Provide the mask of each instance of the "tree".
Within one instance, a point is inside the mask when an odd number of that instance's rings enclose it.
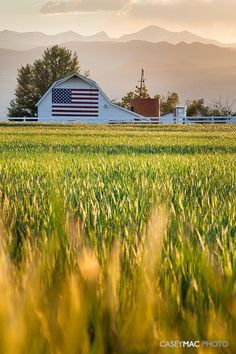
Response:
[[[141,87],[137,86],[136,87],[134,93],[134,98],[138,98],[145,99],[150,98],[150,96],[148,91],[145,85]]]
[[[160,106],[161,114],[166,114],[174,111],[174,109],[179,103],[179,96],[176,92],[172,92],[168,91],[168,93],[166,97],[162,95],[156,95],[155,98],[159,98],[160,100]]]
[[[214,116],[231,116],[234,114],[232,110],[233,103],[229,103],[228,99],[225,103],[222,102],[222,98],[220,96],[219,99],[218,99],[214,101],[212,106],[211,107],[211,115]]]
[[[35,116],[37,111],[36,104],[38,101],[54,82],[62,78],[67,75],[80,71],[79,61],[76,53],[72,54],[70,50],[56,45],[50,48],[45,50],[41,59],[36,60],[32,65],[27,64],[25,67],[23,65],[18,71],[17,86],[15,92],[15,99],[10,102],[10,106],[8,109],[8,114],[10,117],[19,116]]]
[[[118,102],[114,101],[118,106],[128,109],[130,109],[130,103],[135,97],[135,93],[132,91],[128,92],[123,98],[122,96],[121,102]]]
[[[10,105],[9,109],[8,107],[10,117],[11,116],[32,116],[32,112],[34,111],[35,107],[34,93],[32,77],[33,73],[32,72],[32,68],[29,64],[24,67],[23,66],[18,70],[17,87],[15,93],[16,98],[15,100],[11,100]]]
[[[187,106],[187,116],[203,116],[207,117],[214,116],[228,116],[233,115],[232,107],[233,103],[231,105],[228,101],[225,103],[223,103],[221,98],[215,100],[211,106],[206,106],[204,102],[204,99],[195,100],[186,102]]]
[[[136,86],[135,91],[129,91],[126,95],[122,97],[121,102],[117,102],[115,99],[114,102],[115,103],[120,106],[127,109],[130,109],[130,103],[133,99],[138,98],[145,99],[150,97],[150,96],[146,87],[144,85],[141,89],[139,86]]]
[[[206,117],[211,115],[211,109],[207,106],[205,106],[204,101],[204,99],[200,99],[191,101],[187,100],[186,104],[187,106],[187,116],[191,116],[189,117],[196,116],[206,116]]]

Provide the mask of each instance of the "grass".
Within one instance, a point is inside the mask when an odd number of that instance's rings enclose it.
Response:
[[[236,155],[236,126],[128,126],[17,125],[1,124],[0,129],[0,217],[1,221],[0,262],[0,353],[8,354],[23,353],[100,354],[182,353],[182,348],[160,348],[160,341],[173,340],[229,340],[229,348],[195,349],[199,353],[236,353],[236,347]]]

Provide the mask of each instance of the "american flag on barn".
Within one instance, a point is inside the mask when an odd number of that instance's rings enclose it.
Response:
[[[123,122],[132,123],[136,119],[142,117],[138,114],[118,106],[111,101],[96,82],[77,73],[75,73],[55,82],[42,97],[37,104],[38,112],[38,116],[37,118],[39,122],[72,122],[101,124],[115,122]]]
[[[56,117],[61,116],[67,116],[94,117],[98,117],[99,109],[99,93],[98,89],[94,88],[89,88],[91,89],[85,88],[71,89],[63,88],[56,88],[52,90],[52,116]]]

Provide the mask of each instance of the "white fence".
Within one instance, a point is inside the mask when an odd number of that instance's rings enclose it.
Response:
[[[176,118],[176,124],[236,124],[236,117],[234,116],[223,116],[221,117],[184,117]]]
[[[236,124],[236,116],[232,116],[212,117],[203,117],[197,116],[199,117],[172,117],[172,119],[167,123],[162,122],[159,118],[155,118],[137,119],[133,122],[135,123],[139,123],[146,124],[144,123],[155,124]]]
[[[172,124],[236,124],[236,116],[228,116],[226,117],[173,117]],[[73,121],[68,119],[62,122],[64,123],[82,123],[86,124],[90,123],[95,124],[126,124],[130,123],[139,124],[164,124],[159,121],[159,117],[144,117],[140,118],[135,118],[132,123],[130,120],[122,119],[118,120],[98,121],[91,121],[75,120]],[[58,121],[54,121],[54,119],[49,119],[43,121],[36,117],[12,117],[7,119],[10,122],[27,122],[31,123],[33,122],[54,123],[59,123]]]

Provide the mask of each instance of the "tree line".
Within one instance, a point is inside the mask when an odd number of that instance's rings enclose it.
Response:
[[[39,100],[51,86],[54,82],[61,79],[66,76],[76,72],[81,72],[78,55],[65,48],[56,45],[44,51],[41,59],[37,59],[32,65],[28,64],[22,67],[18,70],[17,85],[15,92],[15,98],[11,100],[8,112],[8,117],[34,117],[37,113],[36,105]],[[217,99],[210,105],[206,105],[204,99],[186,100],[187,116],[223,116],[236,115],[232,110],[232,105],[228,101],[224,103],[221,98]],[[160,99],[160,109],[162,115],[172,113],[174,109],[180,102],[178,93],[174,92],[168,92],[167,96],[158,94],[153,97]],[[141,88],[137,86],[134,91],[130,91],[122,97],[121,101],[113,100],[115,104],[130,110],[130,101],[138,97],[143,98],[149,98],[150,94],[145,86]],[[89,71],[85,71],[84,76],[89,77]]]
[[[224,102],[221,97],[212,102],[212,104],[210,105],[205,104],[205,100],[203,98],[199,99],[189,100],[186,101],[187,116],[203,116],[207,117],[216,116],[232,116],[236,114],[232,109],[233,104],[228,101]],[[161,116],[169,113],[173,113],[175,107],[180,103],[180,99],[178,93],[169,91],[166,96],[164,95],[157,94],[153,97],[160,99],[160,106]],[[150,98],[149,92],[146,87],[139,88],[137,85],[134,91],[130,91],[122,98],[120,102],[114,101],[115,103],[124,108],[129,109],[130,107],[130,101],[136,98]]]

